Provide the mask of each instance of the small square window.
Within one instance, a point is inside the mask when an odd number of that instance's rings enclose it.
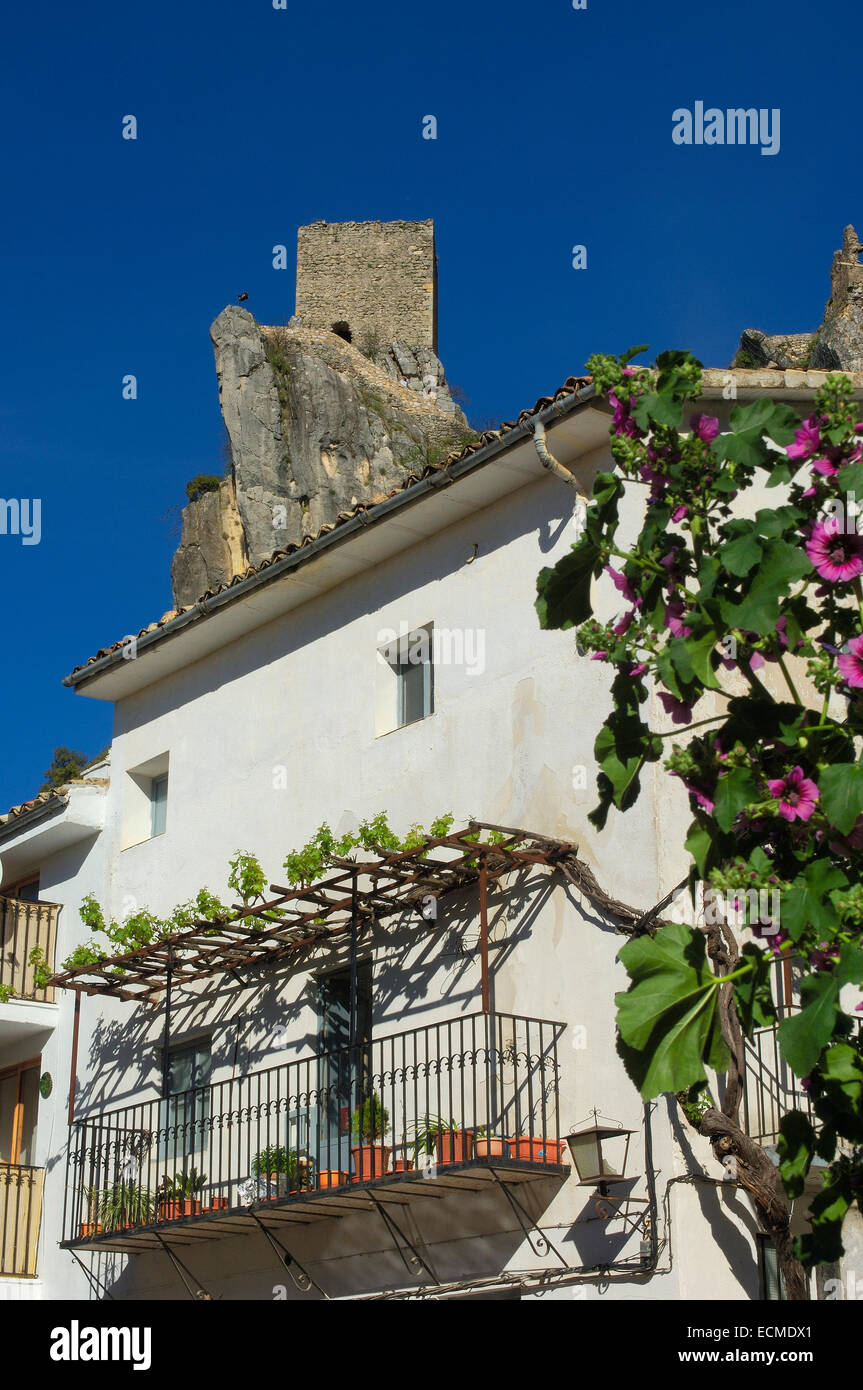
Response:
[[[378,650],[378,671],[376,695],[376,731],[378,736],[406,726],[428,717],[434,709],[433,627],[429,625],[394,639]]]
[[[122,846],[124,850],[164,835],[166,830],[169,775],[169,754],[165,752],[133,768],[129,768],[122,782]]]

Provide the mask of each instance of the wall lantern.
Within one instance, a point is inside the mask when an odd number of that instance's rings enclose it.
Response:
[[[635,1131],[626,1128],[614,1121],[604,1120],[595,1109],[592,1113],[594,1123],[589,1126],[573,1131],[566,1138],[581,1186],[596,1187],[602,1196],[606,1196],[608,1183],[624,1180],[630,1137]]]

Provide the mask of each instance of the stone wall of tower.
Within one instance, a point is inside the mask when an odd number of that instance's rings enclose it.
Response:
[[[296,315],[303,326],[333,331],[335,324],[347,324],[353,343],[366,353],[377,345],[395,341],[437,350],[436,264],[433,221],[317,223],[298,228]]]

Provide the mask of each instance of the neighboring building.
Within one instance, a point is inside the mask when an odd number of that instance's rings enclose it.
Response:
[[[22,893],[39,873],[39,896],[59,905],[58,959],[87,934],[75,914],[90,891],[117,921],[143,906],[163,915],[204,886],[224,899],[228,860],[238,850],[255,852],[273,884],[284,884],[283,860],[326,820],[338,836],[383,810],[399,832],[451,813],[453,830],[397,864],[373,854],[327,873],[328,887],[270,893],[286,916],[219,924],[125,962],[68,976],[58,1001],[6,1004],[23,1022],[0,1062],[0,1078],[29,1060],[55,1082],[33,1121],[32,1077],[19,1080],[31,1138],[9,1163],[46,1171],[39,1252],[0,1292],[28,1287],[50,1298],[92,1294],[134,1299],[444,1296],[734,1300],[770,1296],[773,1262],[749,1204],[669,1097],[644,1107],[616,1052],[613,993],[624,986],[619,933],[685,877],[686,796],[653,768],[637,806],[598,835],[586,820],[594,799],[593,741],[610,704],[606,669],[578,655],[571,634],[540,631],[534,608],[536,574],[567,551],[577,534],[578,494],[540,464],[532,422],[544,423],[551,452],[588,496],[597,471],[610,466],[607,413],[586,378],[570,379],[555,395],[458,454],[200,597],[199,602],[100,652],[67,678],[78,693],[116,706],[108,786],[101,770],[0,825],[1,892]],[[750,1134],[772,1145],[779,1112],[796,1094],[766,1031],[749,1050],[746,1117]],[[580,1184],[564,1136],[593,1126],[595,1111],[610,1130],[630,1131],[623,1182]],[[808,408],[820,375],[737,371],[738,399],[771,394]],[[474,851],[458,834],[475,821],[503,828],[503,844]],[[702,405],[727,420],[721,372],[707,372]],[[859,1224],[848,1223],[849,1269],[861,1244]],[[619,1165],[621,1140],[609,1139],[607,1159]],[[75,1116],[66,1126],[70,1062]]]
[[[62,1224],[64,1189],[61,1154],[68,1121],[69,1054],[74,1025],[75,1003],[67,991],[38,987],[30,957],[36,947],[51,972],[84,935],[76,910],[87,893],[103,896],[106,888],[102,858],[108,763],[105,759],[86,770],[82,779],[43,793],[0,818],[0,1149],[0,1298],[58,1297],[62,1289],[85,1297],[86,1283],[71,1261],[58,1265],[56,1240]]]

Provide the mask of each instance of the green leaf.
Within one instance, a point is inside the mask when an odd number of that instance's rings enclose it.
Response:
[[[819,859],[808,864],[803,872],[796,877],[782,896],[782,926],[796,942],[809,925],[821,932],[827,932],[838,924],[839,914],[829,894],[835,889],[847,887],[848,881],[844,873],[827,859]]]
[[[647,392],[638,399],[632,413],[639,428],[646,431],[656,424],[664,425],[677,430],[682,424],[683,404],[671,388],[656,392]]]
[[[810,1207],[811,1232],[796,1238],[794,1248],[796,1257],[808,1268],[820,1263],[836,1263],[844,1252],[841,1236],[843,1221],[854,1199],[854,1195],[847,1177],[843,1174],[835,1178],[818,1193]]]
[[[594,749],[601,770],[611,783],[614,805],[625,810],[637,797],[639,789],[637,775],[643,761],[655,759],[662,747],[638,716],[625,711],[614,711],[609,717],[596,739]]]
[[[792,1198],[798,1197],[804,1190],[805,1180],[811,1164],[815,1145],[815,1133],[809,1120],[804,1114],[795,1110],[783,1115],[780,1121],[780,1131],[777,1143],[780,1173],[787,1195]]]
[[[738,1015],[745,1035],[751,1038],[755,1028],[770,1026],[775,1022],[776,1013],[771,991],[771,977],[772,957],[751,942],[742,949],[742,960],[751,962],[752,968],[749,973],[735,982],[734,999]]]
[[[723,547],[721,553],[721,560],[726,570],[737,577],[742,577],[749,573],[762,560],[763,548],[753,531],[740,536]]]
[[[858,816],[863,814],[863,763],[848,763],[828,766],[819,773],[820,808],[840,833],[847,834],[852,830]]]
[[[858,461],[845,465],[839,472],[836,478],[837,484],[842,492],[852,492],[856,498],[863,496],[863,464]]]
[[[774,632],[779,615],[779,602],[789,591],[791,584],[811,573],[812,565],[804,550],[781,539],[774,539],[765,544],[762,561],[742,601],[738,605],[724,599],[720,606],[723,619],[730,627],[754,631],[761,636]]]
[[[745,767],[737,767],[718,778],[714,815],[721,829],[727,832],[731,827],[740,811],[759,797],[756,781]]]
[[[777,443],[791,443],[798,422],[796,414],[787,406],[777,404],[762,397],[748,406],[735,406],[730,415],[730,433],[719,435],[712,443],[712,451],[720,458],[752,466],[772,464],[775,455],[768,449],[763,437],[768,436]]]
[[[708,859],[713,843],[713,838],[709,831],[703,828],[696,821],[691,827],[684,846],[694,859],[700,878],[704,879]]]
[[[838,1006],[839,986],[834,974],[825,972],[805,977],[801,987],[801,994],[807,1001],[806,1007],[781,1023],[778,1032],[780,1051],[797,1076],[804,1078],[809,1076],[834,1031]]]
[[[537,580],[538,597],[535,606],[542,628],[566,630],[579,625],[591,616],[591,585],[592,573],[599,566],[600,550],[588,537],[584,537],[553,567],[542,568]]]
[[[703,935],[678,922],[662,928],[653,938],[642,937],[628,943],[619,954],[632,982],[627,992],[616,995],[618,1026],[624,1047],[622,1052],[629,1072],[646,1100],[665,1092],[677,1092],[706,1079],[705,1062],[720,1071],[727,1067],[730,1054],[721,1036],[718,1012],[719,985],[708,966]]]

